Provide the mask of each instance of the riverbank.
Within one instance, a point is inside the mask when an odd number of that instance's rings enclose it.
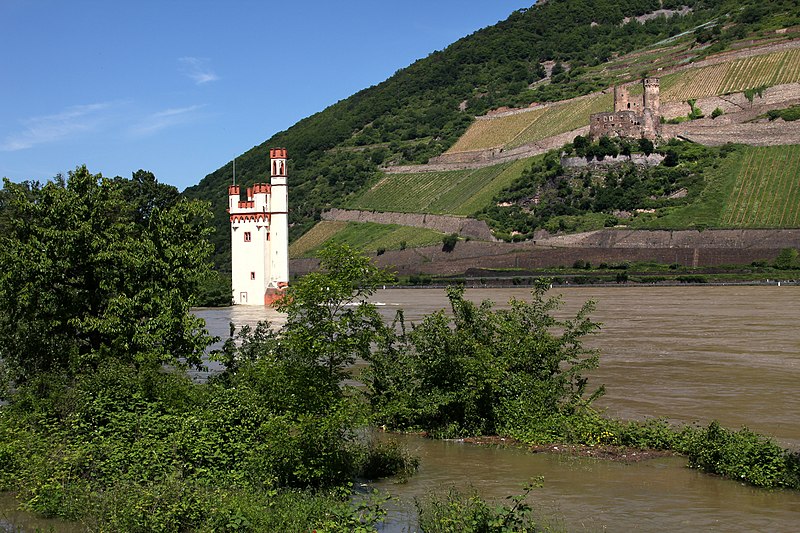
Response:
[[[526,444],[516,439],[509,437],[487,436],[458,439],[463,442],[482,446],[511,447],[523,449],[531,453],[550,453],[575,457],[594,458],[611,461],[627,463],[635,463],[658,458],[676,456],[675,451],[637,448],[625,446],[568,444],[561,443],[532,445]]]

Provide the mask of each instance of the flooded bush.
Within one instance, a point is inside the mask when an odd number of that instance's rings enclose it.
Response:
[[[532,533],[540,531],[552,531],[550,527],[542,527],[533,512],[533,508],[527,501],[529,494],[536,488],[542,486],[543,480],[539,478],[526,485],[522,493],[508,497],[509,503],[493,504],[485,500],[475,491],[465,494],[453,488],[446,494],[431,494],[426,498],[416,502],[419,518],[420,529],[428,533],[500,533],[509,532]]]

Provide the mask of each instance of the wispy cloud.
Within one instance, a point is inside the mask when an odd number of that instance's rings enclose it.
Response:
[[[136,136],[147,136],[158,132],[169,127],[185,123],[191,120],[195,117],[197,111],[206,105],[193,105],[193,106],[178,108],[173,108],[153,113],[143,118],[130,129],[130,133]]]
[[[178,59],[182,66],[181,71],[198,85],[200,85],[218,80],[220,78],[207,65],[208,59],[192,57],[183,57]]]
[[[1,151],[15,151],[27,149],[40,144],[55,142],[79,134],[97,130],[106,119],[106,112],[112,107],[112,103],[97,103],[95,104],[72,106],[57,114],[28,118],[21,121],[23,129],[6,137],[0,147]]]

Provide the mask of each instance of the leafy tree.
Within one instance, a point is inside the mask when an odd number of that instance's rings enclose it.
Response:
[[[494,310],[491,302],[474,303],[464,298],[464,287],[450,287],[447,292],[453,314],[449,317],[442,311],[427,316],[408,333],[401,319],[398,328],[384,331],[386,336],[372,355],[364,377],[373,407],[380,421],[396,428],[417,428],[447,436],[470,434],[495,434],[530,425],[549,417],[576,412],[602,393],[602,387],[586,398],[588,380],[582,373],[599,365],[597,352],[584,348],[581,340],[599,327],[588,318],[594,304],[588,301],[572,320],[560,321],[551,315],[560,306],[560,299],[546,297],[548,283],[540,281],[532,293],[532,301],[511,300],[509,309]]]
[[[180,200],[148,175],[132,180],[106,179],[80,166],[65,179],[60,176],[44,185],[4,181],[3,198],[4,233],[0,237],[0,353],[13,379],[20,383],[44,371],[76,373],[94,368],[104,359],[113,358],[138,365],[156,366],[181,360],[197,365],[210,340],[201,320],[189,312],[199,285],[208,271],[211,247],[207,240],[210,215],[204,202]]]
[[[781,269],[792,269],[798,267],[798,250],[793,248],[783,248],[779,254],[775,261],[775,267]]]
[[[319,252],[320,269],[305,276],[290,286],[285,297],[278,301],[276,307],[279,311],[287,313],[286,325],[283,329],[282,342],[287,356],[314,366],[320,362],[327,373],[337,384],[347,366],[352,365],[357,357],[366,359],[376,335],[383,325],[382,320],[374,305],[365,301],[377,288],[393,279],[390,273],[375,266],[368,257],[360,255],[347,245],[329,243]]]
[[[643,137],[638,140],[639,148],[644,154],[649,156],[655,149],[653,142],[649,139]]]
[[[442,240],[443,246],[441,250],[448,253],[453,251],[458,241],[458,233],[452,233],[443,236]]]

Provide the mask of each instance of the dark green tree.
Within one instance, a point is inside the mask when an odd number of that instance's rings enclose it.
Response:
[[[43,185],[4,181],[3,200],[4,233],[0,237],[0,353],[11,378],[21,383],[42,372],[76,373],[96,368],[101,361],[110,357],[122,362],[153,366],[181,361],[197,365],[210,339],[201,320],[189,312],[198,287],[207,274],[211,246],[208,241],[210,215],[205,202],[179,200],[148,176],[131,181],[101,177],[80,166],[65,179],[61,176]]]
[[[441,251],[448,252],[452,252],[454,249],[458,241],[458,233],[451,233],[442,237],[443,246]]]
[[[796,268],[800,265],[798,262],[798,257],[799,253],[797,249],[791,248],[783,248],[780,252],[775,261],[775,267],[779,269],[791,269]]]
[[[284,356],[292,357],[311,365],[320,364],[337,385],[346,367],[353,364],[357,358],[366,359],[378,331],[384,326],[375,305],[366,300],[377,288],[393,279],[390,273],[375,266],[368,257],[360,255],[347,245],[329,243],[319,252],[320,269],[305,276],[290,286],[285,297],[277,302],[276,309],[287,314],[286,324],[283,329],[282,338]]]

